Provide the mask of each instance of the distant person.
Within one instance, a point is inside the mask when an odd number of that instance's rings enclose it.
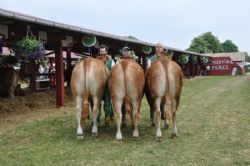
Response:
[[[131,51],[130,53],[130,48],[126,46],[122,48],[122,59],[131,58],[132,58]]]
[[[47,75],[43,77],[46,79],[48,78],[48,75],[50,71],[50,67],[49,63],[45,63],[44,68],[44,74],[45,74]]]
[[[42,64],[40,64],[38,70],[39,74],[43,74],[45,70]],[[42,80],[44,77],[43,76],[39,76],[38,79]]]
[[[156,44],[155,48],[155,52],[163,53],[164,51],[164,45],[163,44],[159,42],[159,43]],[[150,67],[151,63],[155,61],[157,59],[157,55],[155,53],[153,56],[152,54],[148,60],[148,69]]]

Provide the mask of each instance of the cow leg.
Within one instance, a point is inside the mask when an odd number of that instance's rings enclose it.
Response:
[[[160,121],[161,123],[161,112],[160,110],[161,98],[156,98],[154,104],[154,111],[155,109],[154,116],[156,124],[156,133],[157,141],[161,141],[162,135]]]
[[[84,138],[83,134],[83,130],[81,125],[82,113],[82,96],[77,96],[76,99],[76,113],[78,125],[77,130],[77,139],[79,139],[79,140]]]
[[[115,114],[115,118],[117,127],[116,140],[122,140],[121,125],[122,116],[121,109],[123,101],[124,100],[117,101],[113,101],[112,99],[112,103],[114,108]]]
[[[164,114],[165,119],[164,122],[165,122],[164,126],[167,130],[169,128],[171,117],[171,112],[170,114],[171,110],[171,101],[169,97],[168,96],[165,100],[164,111],[165,116]]]
[[[176,101],[174,98],[171,103],[171,105],[172,111],[171,109],[172,113],[173,127],[172,132],[172,138],[177,137],[177,130],[176,119],[177,105]]]
[[[155,122],[154,113],[154,109],[151,103],[150,108],[150,113],[151,123],[151,127],[155,127],[155,123],[157,122]]]
[[[139,114],[140,106],[140,101],[132,101],[132,106],[133,110],[132,110],[133,112],[132,113],[133,128],[134,126],[133,135],[134,138],[138,138],[139,136],[138,127],[138,123],[140,119],[140,112]]]
[[[97,134],[98,130],[97,132],[97,118],[99,113],[100,99],[98,97],[94,97],[93,100],[93,111],[92,109],[93,113],[93,123],[92,130],[92,134]]]

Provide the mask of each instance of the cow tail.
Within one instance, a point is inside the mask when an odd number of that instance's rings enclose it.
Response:
[[[123,71],[124,78],[125,90],[124,107],[125,105],[125,113],[122,114],[127,116],[125,117],[131,117],[131,106],[129,97],[128,92],[128,87],[126,77],[126,70],[124,65],[122,64],[121,64]]]
[[[82,122],[84,122],[88,119],[89,115],[89,94],[87,82],[88,82],[87,79],[88,69],[88,65],[87,61],[83,61],[83,68],[84,84],[83,82],[84,89],[83,94],[82,109]]]

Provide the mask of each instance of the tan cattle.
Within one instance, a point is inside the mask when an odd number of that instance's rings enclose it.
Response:
[[[138,124],[140,117],[140,109],[141,101],[143,96],[143,92],[145,79],[143,69],[135,62],[131,59],[127,58],[129,59],[126,59],[122,60],[111,69],[109,80],[109,87],[112,105],[114,110],[117,127],[116,139],[118,140],[122,140],[121,126],[122,114],[121,110],[122,108],[123,102],[125,105],[125,109],[126,113],[130,115],[132,117],[133,133],[133,137],[138,138],[139,136],[138,128]]]
[[[99,111],[99,107],[103,96],[104,90],[106,83],[107,83],[108,75],[106,68],[105,63],[100,60],[92,58],[87,58],[77,63],[73,70],[72,74],[71,83],[71,89],[74,99],[76,103],[76,112],[78,125],[77,130],[77,138],[79,139],[83,139],[83,131],[82,129],[83,121],[88,118],[89,111],[89,100],[93,100],[93,108],[90,109],[93,113],[93,121],[92,132],[93,134],[97,134],[97,118]]]
[[[17,87],[18,79],[18,75],[16,71],[13,67],[0,67],[0,96],[5,97],[15,98],[14,97],[14,92],[16,85]]]
[[[146,94],[151,110],[154,114],[153,123],[156,123],[156,129],[157,127],[156,135],[157,139],[161,141],[162,135],[160,125],[161,118],[161,114],[160,107],[162,101],[164,103],[165,125],[167,127],[169,126],[169,122],[172,116],[173,123],[172,136],[177,137],[176,114],[179,104],[182,87],[183,81],[183,74],[181,69],[178,64],[167,57],[167,56],[157,53],[157,60],[153,62],[149,68],[146,72],[145,89]]]

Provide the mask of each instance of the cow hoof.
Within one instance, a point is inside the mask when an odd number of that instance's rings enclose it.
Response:
[[[92,133],[97,133],[98,129],[97,131],[97,126],[93,126],[92,129]]]
[[[178,135],[176,133],[172,133],[172,139],[177,138],[178,138]]]
[[[94,137],[97,137],[98,135],[98,133],[92,133],[93,138]]]
[[[84,138],[84,136],[82,135],[77,135],[76,139],[79,140],[83,140]]]
[[[138,130],[134,130],[136,131],[133,131],[133,136],[134,138],[139,137],[139,133]]]
[[[116,141],[121,142],[122,142],[123,139],[121,138],[116,138]]]
[[[122,141],[122,135],[120,134],[116,134],[116,140],[118,141]]]
[[[162,137],[156,137],[156,141],[158,142],[162,142]]]
[[[166,129],[170,128],[169,127],[169,124],[165,124],[164,127]]]

